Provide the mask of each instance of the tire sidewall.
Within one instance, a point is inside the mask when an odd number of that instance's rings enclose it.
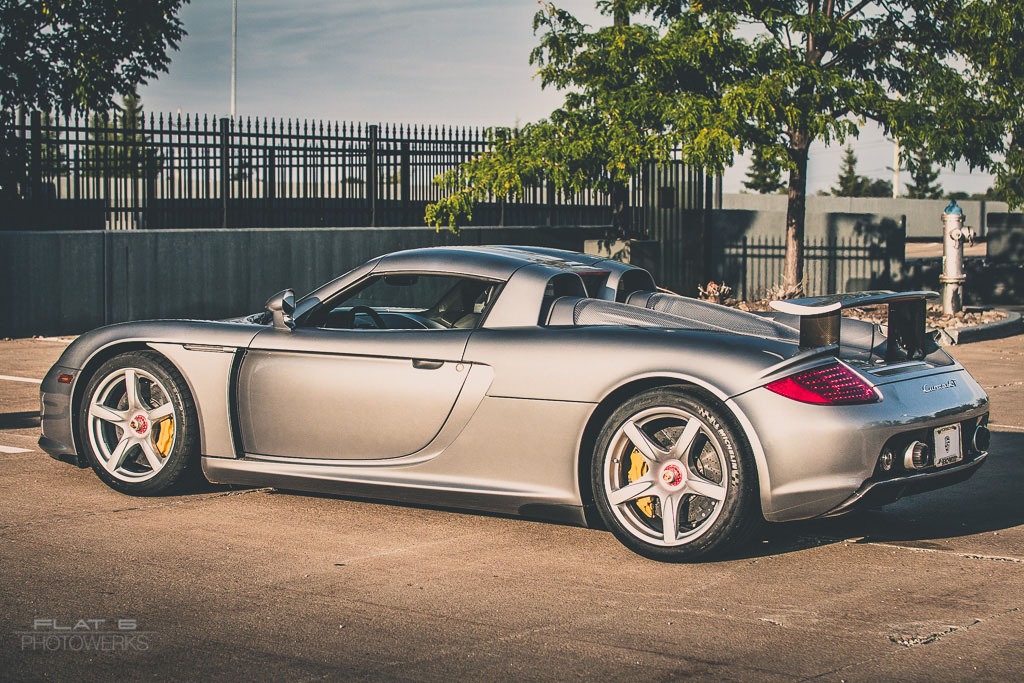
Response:
[[[182,377],[172,365],[161,357],[149,352],[129,352],[114,357],[104,363],[92,376],[87,385],[79,408],[78,421],[80,443],[93,470],[102,481],[115,490],[132,495],[160,495],[174,488],[182,479],[185,472],[195,459],[196,443],[194,410],[190,394]],[[127,368],[133,368],[144,371],[157,379],[165,389],[169,400],[173,406],[175,437],[173,446],[161,470],[151,478],[141,482],[128,482],[113,476],[106,469],[92,446],[90,435],[89,407],[96,391],[111,374]]]
[[[711,405],[712,401],[688,389],[676,387],[662,387],[643,392],[627,400],[611,414],[601,431],[591,460],[591,483],[597,509],[605,525],[626,547],[643,556],[661,561],[680,562],[709,559],[740,545],[761,520],[757,495],[756,468],[748,445],[741,432],[725,416],[725,411]],[[617,432],[629,418],[642,411],[659,407],[680,408],[698,417],[713,430],[721,445],[727,471],[722,474],[728,482],[726,496],[716,520],[701,535],[686,543],[676,546],[659,546],[646,542],[629,532],[616,517],[608,500],[605,485],[606,458],[610,457],[609,449]]]

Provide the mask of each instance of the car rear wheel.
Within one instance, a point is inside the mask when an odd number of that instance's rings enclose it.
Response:
[[[609,417],[599,437],[592,462],[592,484],[598,510],[606,525],[624,545],[644,556],[664,561],[685,561],[708,558],[744,543],[762,519],[759,511],[755,465],[744,437],[726,418],[722,410],[703,397],[682,387],[663,387],[643,392],[625,402]]]
[[[95,472],[108,485],[121,492],[134,495],[158,495],[168,492],[184,480],[187,472],[198,468],[198,425],[194,403],[183,378],[174,366],[163,357],[151,352],[131,352],[114,357],[102,365],[88,382],[79,413],[81,443]]]

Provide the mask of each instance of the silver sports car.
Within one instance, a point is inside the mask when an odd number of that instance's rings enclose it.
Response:
[[[160,495],[198,475],[214,482],[344,494],[605,526],[630,549],[654,559],[676,561],[707,557],[741,545],[762,520],[777,522],[832,515],[965,480],[986,460],[988,397],[967,371],[924,334],[925,292],[872,292],[776,302],[771,313],[754,314],[659,291],[648,271],[598,257],[551,249],[496,246],[410,250],[378,257],[296,300],[289,289],[270,298],[263,313],[228,321],[156,321],[116,324],[84,334],[68,347],[42,383],[42,449],[87,464],[110,486],[129,495]],[[842,317],[842,308],[888,305],[887,327]]]

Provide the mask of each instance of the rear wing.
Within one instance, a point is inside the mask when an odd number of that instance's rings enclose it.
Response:
[[[926,300],[938,298],[938,293],[927,291],[898,292],[886,291],[867,291],[769,302],[770,306],[777,311],[799,317],[800,347],[818,347],[840,343],[841,310],[848,308],[856,308],[888,304],[888,330],[886,352],[886,362],[898,360],[903,352],[910,359],[922,359],[926,354],[925,343]]]

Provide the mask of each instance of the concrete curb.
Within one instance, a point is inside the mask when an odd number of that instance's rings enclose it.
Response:
[[[1005,320],[974,326],[955,329],[938,329],[938,342],[944,345],[956,345],[986,340],[1002,338],[1024,333],[1024,322],[1020,312],[1010,311],[1004,311],[1008,314]]]

